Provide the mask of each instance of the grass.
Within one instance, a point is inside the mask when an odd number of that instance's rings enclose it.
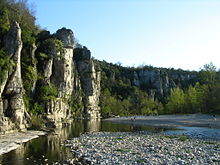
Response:
[[[181,135],[178,140],[183,141],[183,142],[189,139],[189,137],[184,135]]]
[[[127,149],[116,149],[115,151],[123,153],[129,152],[131,150]]]
[[[170,139],[174,139],[178,138],[178,136],[172,135],[165,135],[165,137]]]
[[[137,160],[137,163],[144,163],[146,161],[142,159],[139,160]]]
[[[39,116],[35,115],[37,116],[32,116],[31,123],[31,127],[29,128],[35,130],[39,130],[43,128],[44,128],[45,124],[43,119]]]
[[[164,137],[171,139],[178,139],[179,141],[183,141],[183,142],[189,139],[189,137],[185,135],[178,135],[180,136],[174,135],[167,135]]]

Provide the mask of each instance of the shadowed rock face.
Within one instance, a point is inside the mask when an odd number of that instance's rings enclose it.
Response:
[[[91,54],[89,50],[85,47],[81,48],[75,48],[74,50],[75,41],[73,33],[70,29],[63,28],[58,30],[55,35],[57,39],[61,40],[64,46],[62,52],[54,52],[48,56],[53,57],[47,61],[47,65],[43,66],[44,76],[46,84],[53,83],[57,88],[59,93],[58,98],[55,99],[46,104],[47,113],[47,118],[51,121],[55,123],[55,125],[64,119],[71,118],[69,117],[73,116],[69,102],[70,102],[72,98],[76,99],[81,100],[84,106],[84,112],[86,117],[91,118],[100,118],[99,108],[100,84],[100,73],[95,70],[94,64],[91,58]],[[78,57],[80,59],[76,59],[74,56]],[[81,95],[78,93],[84,93]]]
[[[81,104],[78,106],[82,109],[81,102],[83,105],[85,118],[100,118],[99,95],[100,97],[100,71],[95,70],[95,64],[91,57],[91,52],[85,47],[77,47],[74,39],[73,32],[69,29],[63,28],[58,30],[54,36],[63,43],[63,50],[58,50],[55,45],[54,49],[50,47],[47,54],[49,58],[44,60],[42,65],[38,69],[43,78],[33,84],[32,91],[36,91],[39,88],[45,85],[55,85],[58,91],[58,96],[46,102],[43,101],[40,103],[45,109],[47,119],[56,125],[58,125],[65,119],[69,119],[75,115],[70,104],[74,100]],[[24,92],[21,75],[21,53],[22,47],[21,30],[18,24],[15,22],[5,39],[5,46],[7,54],[14,63],[11,69],[8,71],[4,81],[0,85],[0,132],[16,129],[25,129],[27,126],[27,120],[26,115],[28,117],[23,100]],[[31,65],[36,66],[34,62],[36,47],[37,46],[33,45],[30,54],[32,61]]]
[[[72,30],[64,28],[63,28],[61,29],[60,29],[57,31],[55,37],[56,35],[56,38],[62,41],[65,48],[73,48],[74,43],[75,43],[74,35],[72,31]]]
[[[22,47],[21,34],[21,30],[18,24],[18,23],[15,22],[12,26],[6,38],[5,44],[7,54],[9,55],[11,60],[14,62],[14,66],[12,67],[8,73],[5,83],[3,83],[2,90],[4,87],[3,93],[1,93],[1,98],[5,99],[1,100],[0,109],[2,109],[2,118],[6,121],[2,123],[2,130],[5,131],[12,129],[12,127],[15,127],[19,129],[25,129],[25,108],[23,98],[23,92],[24,90],[22,85],[21,72],[21,53]]]
[[[180,72],[168,72],[158,69],[140,69],[142,70],[134,71],[133,78],[133,83],[134,85],[142,88],[143,89],[147,90],[152,97],[160,100],[170,95],[170,91],[172,87],[173,88],[177,86],[181,86],[184,87],[184,83],[189,82],[193,82],[198,81],[196,75],[191,73],[192,74]]]
[[[48,55],[53,58],[48,60],[46,64],[42,70],[44,71],[44,75],[46,83],[47,84],[53,83],[57,88],[58,90],[58,98],[52,100],[48,103],[46,104],[47,112],[47,118],[56,125],[57,125],[64,119],[69,118],[74,115],[72,114],[71,113],[71,108],[69,104],[69,102],[71,99],[73,92],[74,87],[74,83],[75,73],[74,75],[75,65],[73,59],[73,51],[74,39],[73,32],[69,29],[63,28],[59,30],[58,30],[55,35],[57,39],[61,40],[63,44],[63,50],[62,52],[58,51],[52,52]]]
[[[91,118],[100,118],[99,98],[100,94],[100,72],[96,71],[93,60],[91,58],[91,52],[85,47],[78,47],[73,50],[74,45],[76,45],[73,33],[70,29],[62,28],[56,32],[56,37],[63,42],[64,48],[64,53],[62,54],[63,60],[59,60],[59,55],[54,57],[53,73],[51,77],[51,81],[56,84],[60,92],[60,96],[63,97],[64,95],[68,98],[78,92],[77,89],[82,91],[83,95],[82,97],[84,108],[84,112],[86,117]]]
[[[99,102],[100,90],[101,90],[100,86],[101,76],[101,72],[95,70],[95,66],[93,61],[91,58],[91,54],[89,50],[85,47],[81,47],[83,48],[75,48],[74,51],[74,57],[76,60],[78,73],[79,73],[82,89],[84,94],[83,101],[84,105],[84,109],[85,113],[88,118],[100,118],[100,111]]]
[[[175,87],[175,85],[173,81],[169,78],[167,73],[163,71],[157,70],[147,70],[143,69],[138,72],[134,72],[134,79],[133,81],[134,85],[138,86],[147,87],[151,89],[151,92],[155,92],[161,97],[163,97],[169,95],[169,92],[171,88]]]

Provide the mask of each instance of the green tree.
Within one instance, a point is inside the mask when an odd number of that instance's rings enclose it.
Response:
[[[166,104],[166,111],[169,113],[184,113],[185,107],[184,108],[185,104],[185,96],[183,90],[178,87],[176,88],[171,89],[171,93],[169,98],[168,99],[168,104]]]
[[[216,66],[213,66],[215,65],[211,62],[210,64],[205,64],[201,70],[199,76],[200,74],[200,76],[202,83],[212,85],[215,83],[217,74]]]
[[[186,108],[185,111],[187,113],[193,113],[200,112],[201,110],[200,105],[201,107],[201,100],[200,100],[201,98],[199,96],[199,92],[198,92],[196,87],[190,86],[185,93],[185,105],[186,103],[185,108]]]
[[[26,44],[30,44],[30,45],[35,42],[35,37],[38,32],[39,31],[37,26],[35,25],[35,21],[36,19],[34,15],[33,8],[32,10],[27,1],[28,0],[20,0],[16,1],[12,0],[8,0],[10,1],[7,1],[8,15],[9,21],[11,25],[14,21],[15,21],[19,23],[22,31],[22,41]]]

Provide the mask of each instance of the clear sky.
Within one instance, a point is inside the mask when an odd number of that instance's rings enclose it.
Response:
[[[138,66],[142,64],[150,65],[158,67],[175,68],[180,68],[188,70],[197,70],[205,64],[212,62],[220,69],[220,0],[28,0],[29,3],[33,3],[36,11],[37,23],[43,28],[45,28],[53,33],[58,29],[64,27],[72,29],[77,40],[91,50],[93,56],[97,59],[115,63],[120,61],[123,66]]]

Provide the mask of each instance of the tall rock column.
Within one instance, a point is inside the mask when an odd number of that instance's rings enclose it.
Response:
[[[15,22],[12,26],[9,32],[5,42],[7,54],[9,55],[14,64],[13,68],[9,71],[8,75],[8,79],[5,87],[3,92],[4,100],[4,114],[7,118],[8,116],[16,126],[16,128],[20,129],[24,129],[25,127],[25,107],[23,99],[23,92],[24,92],[22,84],[21,71],[21,52],[22,48],[21,33],[21,28],[20,28],[18,23]]]
[[[96,118],[100,118],[100,109],[99,104],[100,90],[101,72],[95,69],[95,65],[93,60],[91,58],[91,52],[85,47],[74,48],[74,59],[76,60],[78,73],[79,73],[81,85],[83,92],[84,96],[83,94],[84,112],[86,117],[91,119]]]
[[[68,98],[72,93],[73,89],[73,77],[74,79],[73,71],[74,67],[73,58],[73,52],[74,38],[73,33],[70,29],[62,28],[63,29],[59,29],[56,33],[56,38],[62,41],[63,45],[63,51],[58,53],[54,58],[53,73],[51,79],[53,83],[57,86],[60,92],[61,97],[66,97],[64,96],[65,94]]]
[[[51,64],[48,70],[48,74],[50,71],[49,78],[49,82],[54,84],[56,87],[58,91],[58,96],[56,99],[50,100],[47,107],[47,111],[48,113],[47,118],[51,121],[53,121],[55,125],[57,125],[61,123],[62,119],[67,119],[71,117],[71,108],[69,104],[72,94],[73,90],[74,74],[73,69],[74,71],[73,54],[74,36],[72,31],[69,29],[63,28],[61,29],[60,29],[56,32],[55,37],[63,43],[63,47],[62,50],[58,50],[54,53],[50,55],[52,57],[51,61],[48,61],[48,65]]]

